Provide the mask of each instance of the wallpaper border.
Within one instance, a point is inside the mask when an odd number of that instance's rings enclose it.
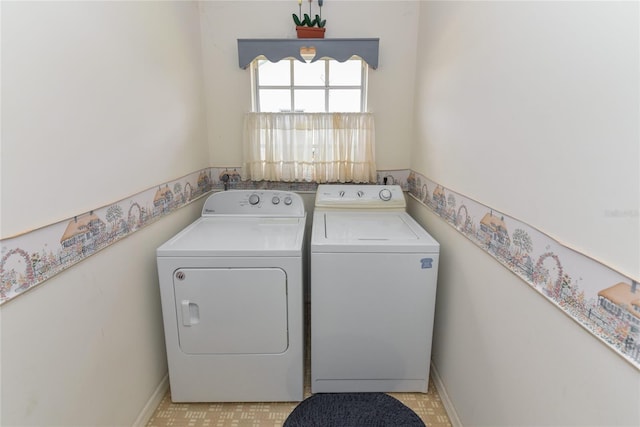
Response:
[[[602,342],[606,344],[640,371],[640,286],[636,281],[587,256],[565,246],[548,235],[525,223],[444,187],[410,169],[378,170],[376,182],[400,185],[410,195],[516,275]],[[262,182],[242,181],[240,168],[210,167],[153,187],[117,202],[23,234],[0,241],[0,305],[7,303],[81,261],[144,227],[216,190],[233,189],[275,189],[293,191],[316,191],[317,183]]]
[[[78,263],[124,238],[204,196],[213,189],[210,169],[206,168],[148,189],[129,197],[103,207],[79,214],[71,218],[24,233],[0,241],[0,306],[12,300]]]
[[[440,185],[415,171],[411,171],[407,181],[407,192],[421,204],[427,208],[517,276],[580,325],[640,371],[640,285],[634,280],[585,255],[565,246],[540,230]]]
[[[214,191],[228,189],[275,189],[295,191],[315,191],[317,184],[311,183],[261,182],[241,181],[240,168],[224,167],[209,167],[153,187],[116,202],[34,230],[0,240],[0,306],[37,287],[58,274],[137,231]]]

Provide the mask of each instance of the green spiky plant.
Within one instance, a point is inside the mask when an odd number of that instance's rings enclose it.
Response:
[[[320,8],[320,14],[316,14],[313,19],[310,17],[311,13],[311,6],[312,0],[309,0],[309,14],[304,14],[302,19],[299,17],[302,16],[301,9],[301,1],[299,1],[299,9],[300,7],[299,15],[292,14],[293,20],[296,26],[300,26],[315,27],[324,28],[326,24],[326,18],[324,21],[321,17],[322,8],[323,4],[323,0],[318,0],[319,10]]]

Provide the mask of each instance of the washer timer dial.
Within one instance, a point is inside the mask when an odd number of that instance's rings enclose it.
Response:
[[[381,191],[380,189],[379,195],[380,199],[384,201],[387,201],[391,200],[392,196],[392,194],[390,190],[388,189],[382,189]]]
[[[260,201],[260,197],[256,194],[251,194],[249,198],[249,203],[252,205],[257,205]]]

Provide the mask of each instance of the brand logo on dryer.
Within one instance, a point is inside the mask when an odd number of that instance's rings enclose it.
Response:
[[[420,260],[421,264],[421,268],[424,269],[428,269],[432,268],[433,260],[433,258],[423,258]]]

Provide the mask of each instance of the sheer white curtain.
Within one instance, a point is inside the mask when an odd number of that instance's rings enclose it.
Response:
[[[245,117],[243,137],[243,151],[244,155],[243,174],[247,180],[330,182],[346,182],[363,183],[376,181],[375,150],[375,131],[372,113],[247,113]]]

